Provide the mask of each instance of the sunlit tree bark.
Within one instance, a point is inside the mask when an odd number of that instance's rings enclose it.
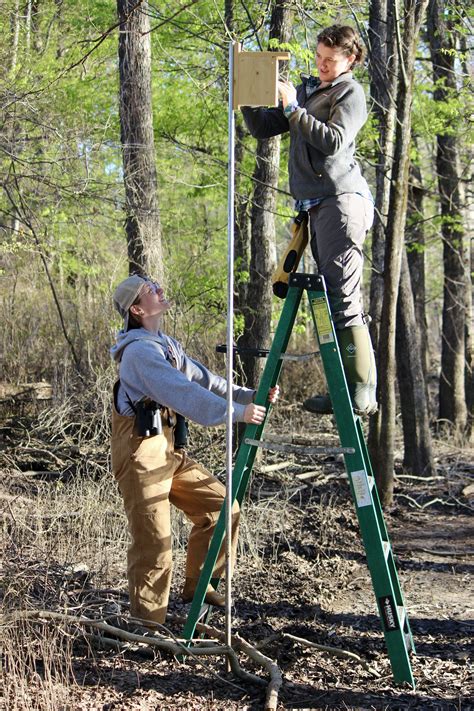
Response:
[[[161,227],[158,206],[154,139],[152,117],[150,19],[148,14],[141,11],[147,3],[134,0],[117,0],[117,7],[120,24],[119,39],[120,111],[121,136],[126,203],[125,207],[126,215],[125,223],[130,273],[152,274],[164,281],[161,238]]]
[[[439,393],[439,419],[453,424],[459,433],[465,432],[467,422],[466,385],[465,381],[466,359],[466,342],[467,292],[466,257],[464,243],[465,238],[463,222],[460,186],[458,137],[451,130],[437,136],[437,149],[436,162],[442,221],[441,231],[443,243],[444,283],[443,306],[441,370]],[[434,77],[436,84],[434,95],[436,101],[445,101],[456,87],[455,61],[456,33],[454,25],[458,18],[454,15],[457,3],[450,5],[443,0],[431,0],[429,5],[428,26]]]
[[[274,216],[276,205],[276,190],[278,183],[280,156],[280,135],[272,138],[258,140],[257,147],[256,165],[253,175],[255,185],[251,213],[251,249],[249,282],[247,288],[244,312],[245,322],[245,331],[238,343],[243,347],[258,347],[263,348],[269,346],[272,308],[272,291],[271,278],[275,265],[275,231]],[[289,42],[292,22],[291,0],[275,0],[270,23],[270,39],[277,39],[281,42]],[[258,383],[262,366],[259,359],[243,355],[242,360],[247,383],[251,387]]]
[[[391,504],[393,497],[394,465],[394,448],[396,424],[396,399],[395,390],[396,372],[395,341],[397,305],[406,217],[410,158],[409,153],[411,133],[411,111],[413,95],[413,82],[417,39],[428,0],[405,0],[403,16],[403,31],[399,22],[397,26],[400,67],[397,91],[397,118],[389,210],[387,223],[384,262],[384,289],[381,319],[379,347],[380,418],[379,456],[376,469],[376,478],[382,502],[387,505]]]

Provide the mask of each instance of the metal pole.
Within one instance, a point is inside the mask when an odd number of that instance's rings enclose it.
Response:
[[[229,42],[229,78],[228,101],[228,220],[227,224],[228,244],[227,279],[228,286],[227,303],[227,393],[226,440],[226,541],[225,550],[226,554],[225,623],[225,642],[231,648],[231,617],[232,591],[231,586],[232,564],[232,481],[233,465],[232,461],[233,447],[232,393],[233,379],[233,335],[234,287],[234,164],[235,122],[233,106],[233,78],[234,68],[233,56],[234,42]]]

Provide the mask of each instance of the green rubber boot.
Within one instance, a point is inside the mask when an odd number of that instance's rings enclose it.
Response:
[[[368,329],[366,325],[348,327],[336,332],[339,344],[344,369],[353,406],[354,412],[359,415],[369,415],[375,413],[377,409],[376,394],[376,387],[377,383],[375,358]],[[316,395],[304,401],[303,406],[305,410],[317,414],[331,414],[333,410],[329,395]]]

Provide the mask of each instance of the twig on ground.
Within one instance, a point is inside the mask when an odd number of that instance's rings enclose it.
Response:
[[[266,646],[272,642],[279,640],[286,639],[304,646],[316,649],[319,651],[343,658],[352,659],[356,661],[375,677],[379,678],[380,674],[374,669],[358,655],[347,650],[325,645],[319,644],[291,634],[283,632],[279,632],[268,637],[259,642],[258,647],[259,648]]]
[[[265,706],[265,711],[276,711],[278,703],[278,693],[282,683],[282,673],[278,666],[273,660],[262,653],[254,646],[247,642],[235,633],[231,638],[232,648],[243,653],[265,669],[271,677],[267,687]],[[196,628],[197,632],[203,632],[220,640],[225,640],[225,633],[211,626],[201,623],[197,623]],[[175,615],[174,619],[181,623],[185,622],[184,618]]]
[[[405,498],[410,502],[416,507],[420,509],[424,509],[437,503],[447,506],[455,506],[456,504],[447,501],[438,497],[435,498],[423,504],[418,503],[414,498],[409,496],[405,494],[397,493],[399,494],[395,494],[396,498]]]
[[[283,469],[288,468],[286,467],[294,466],[294,462],[289,460],[285,460],[283,461],[268,465],[264,465],[260,467],[258,467],[261,473],[269,473]]]

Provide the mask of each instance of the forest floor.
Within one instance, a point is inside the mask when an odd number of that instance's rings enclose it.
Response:
[[[384,513],[410,618],[417,653],[411,657],[416,689],[394,685],[344,466],[337,455],[321,459],[264,453],[255,468],[242,520],[241,551],[233,585],[233,630],[277,663],[284,680],[279,693],[278,709],[473,709],[472,640],[474,635],[473,450],[455,448],[448,440],[436,442],[438,475],[428,480],[406,476],[397,460],[394,507]],[[61,623],[9,623],[3,626],[3,643],[10,642],[4,657],[2,709],[99,709],[103,711],[264,709],[265,688],[235,677],[226,671],[222,656],[181,661],[164,652],[130,644],[117,649],[97,649],[97,638],[80,635]],[[4,448],[1,494],[5,562],[3,575],[4,611],[8,619],[14,609],[60,610],[71,614],[107,619],[107,610],[127,616],[126,586],[124,581],[126,534],[116,550],[109,531],[100,544],[115,562],[95,576],[93,553],[82,571],[79,559],[57,553],[58,536],[88,537],[69,522],[67,530],[45,525],[40,532],[32,512],[48,511],[38,498],[50,495],[48,518],[54,514],[57,498],[67,493],[74,459],[73,454],[61,480],[61,464],[57,463],[58,477],[44,488],[40,483],[44,461],[33,466],[31,461],[46,456],[38,443],[29,442],[28,454],[10,425],[3,426]],[[332,417],[309,421],[298,411],[283,408],[279,424],[314,437],[314,444],[336,444]],[[171,596],[169,635],[181,636],[182,626],[177,620],[188,608],[178,600],[184,554],[182,546],[175,551],[176,578]],[[205,438],[194,446],[197,457],[211,468],[223,445],[222,431],[214,449]],[[308,647],[287,635],[355,654],[359,660]],[[266,679],[265,672],[244,656],[240,658],[241,667]],[[223,613],[213,612],[209,624],[224,629]],[[106,475],[106,498],[115,496],[112,478]],[[73,509],[81,517],[81,501],[75,497]],[[55,463],[49,462],[49,480]],[[64,458],[55,447],[56,460]],[[51,640],[48,652],[44,640]]]

